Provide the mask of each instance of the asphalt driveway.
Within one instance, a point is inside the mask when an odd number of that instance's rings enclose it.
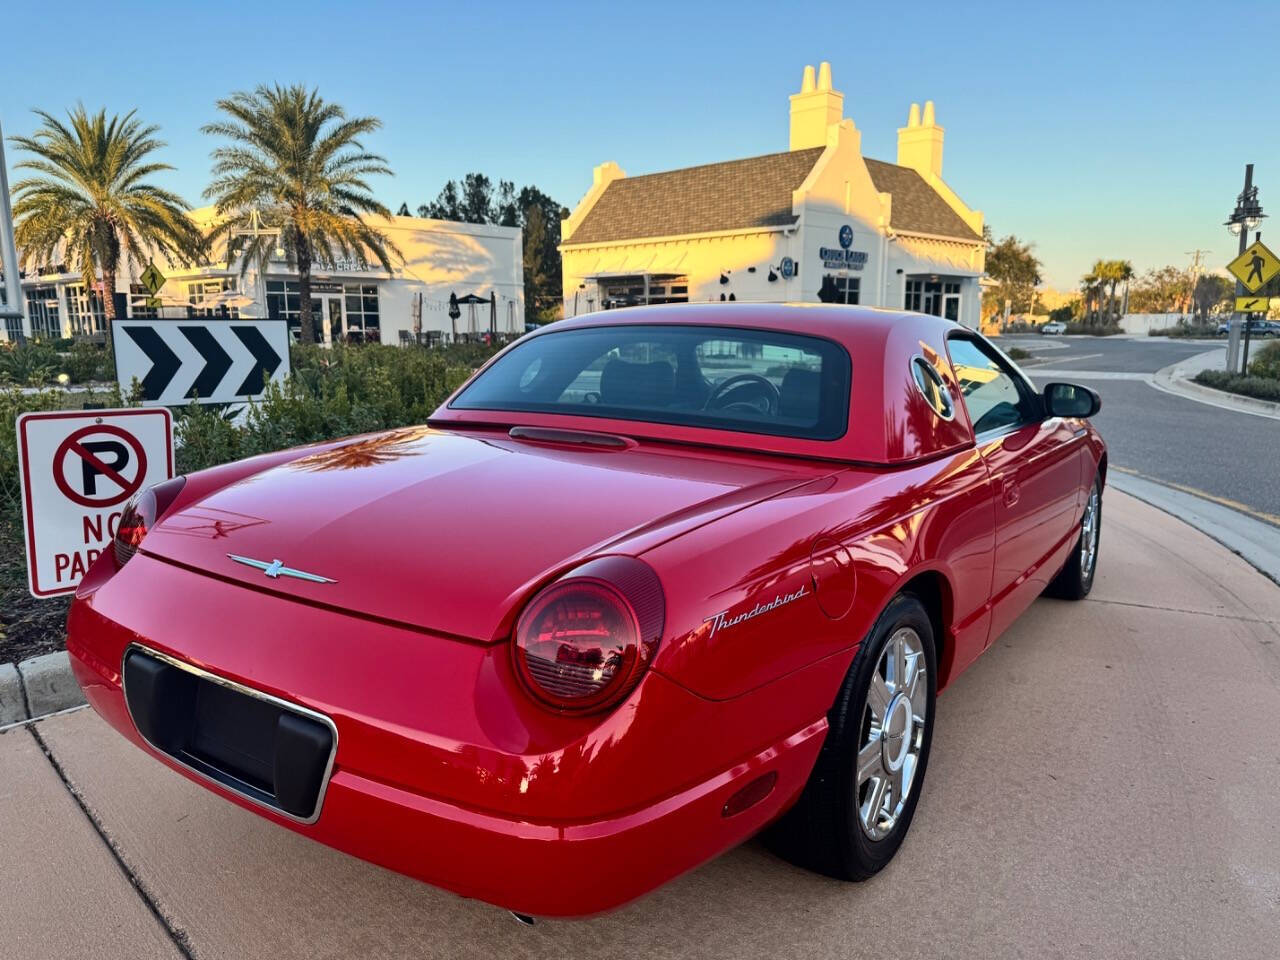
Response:
[[[912,957],[1265,958],[1280,950],[1280,589],[1210,539],[1115,490],[1107,495],[1102,551],[1095,592],[1084,604],[1042,600],[940,699],[932,763],[913,830],[897,861],[869,884],[846,885],[798,871],[751,842],[616,913],[585,921],[519,926],[501,910],[452,896],[311,843],[204,792],[126,743],[88,711],[48,719],[0,736],[0,956],[20,960],[74,956],[235,958],[530,957]]]

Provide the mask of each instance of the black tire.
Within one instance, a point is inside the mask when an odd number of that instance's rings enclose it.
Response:
[[[1088,504],[1081,522],[1081,529],[1071,553],[1063,568],[1044,591],[1046,595],[1067,600],[1082,600],[1090,593],[1094,580],[1100,544],[1102,520],[1102,483],[1100,475],[1095,477],[1091,495],[1097,497],[1095,519],[1096,529],[1092,557],[1086,568],[1084,544],[1086,533],[1085,526],[1088,510]]]
[[[880,871],[897,852],[910,826],[923,785],[930,750],[936,697],[936,654],[933,624],[923,603],[913,594],[905,593],[893,598],[859,649],[829,713],[829,733],[801,798],[766,834],[765,841],[777,854],[798,865],[846,881],[864,881]],[[857,755],[869,729],[868,693],[873,674],[881,674],[881,656],[892,638],[905,626],[916,631],[925,665],[926,697],[923,729],[912,731],[921,740],[909,789],[892,826],[881,839],[872,839],[864,828],[858,811],[862,801],[856,777]]]

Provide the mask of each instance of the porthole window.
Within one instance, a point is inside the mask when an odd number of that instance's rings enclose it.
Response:
[[[932,410],[943,420],[952,420],[954,415],[953,403],[948,389],[941,375],[936,368],[922,357],[916,355],[911,362],[913,380],[922,395]]]

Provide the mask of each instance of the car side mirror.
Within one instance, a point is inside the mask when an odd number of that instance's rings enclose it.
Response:
[[[1066,418],[1088,418],[1096,414],[1101,408],[1101,397],[1094,390],[1075,384],[1057,382],[1047,384],[1043,392],[1045,415]]]

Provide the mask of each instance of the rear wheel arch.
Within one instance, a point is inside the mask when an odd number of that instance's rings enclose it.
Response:
[[[952,649],[948,639],[948,629],[953,621],[954,601],[951,583],[941,571],[931,569],[916,573],[896,590],[894,595],[901,593],[910,593],[919,599],[928,613],[933,627],[939,691],[949,681]]]

